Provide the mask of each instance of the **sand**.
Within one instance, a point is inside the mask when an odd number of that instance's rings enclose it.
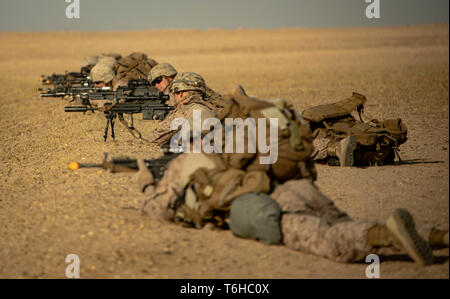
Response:
[[[343,168],[318,165],[318,184],[321,190],[354,218],[384,221],[396,207],[409,208],[417,223],[449,228],[449,25],[444,24],[387,28],[244,30],[197,30],[87,33],[0,33],[0,163],[0,278],[65,278],[66,256],[74,253],[80,257],[81,278],[365,278],[366,263],[342,264],[280,246],[267,246],[256,241],[240,239],[225,231],[187,229],[173,224],[165,224],[139,214],[140,194],[133,174],[114,174],[96,169],[72,171],[66,168],[69,161],[100,162],[105,151],[112,155],[148,158],[159,155],[156,150],[136,140],[120,125],[116,125],[116,141],[103,142],[104,117],[100,114],[64,114],[65,101],[57,99],[41,99],[36,96],[39,75],[78,70],[82,58],[87,55],[112,52],[126,54],[140,50],[158,61],[171,63],[180,71],[193,71],[202,74],[210,87],[221,93],[228,93],[237,84],[243,85],[249,94],[264,98],[282,97],[292,101],[300,112],[309,106],[345,99],[355,90],[367,96],[366,113],[380,119],[401,117],[408,127],[409,139],[401,148],[402,165],[361,168]],[[436,263],[421,269],[403,254],[381,255],[381,278],[449,278],[448,248],[434,251]],[[156,122],[137,120],[136,127],[147,134],[156,126]]]

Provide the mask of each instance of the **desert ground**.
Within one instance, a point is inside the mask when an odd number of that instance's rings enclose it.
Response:
[[[140,213],[139,200],[141,196],[133,174],[114,174],[98,169],[68,170],[69,161],[101,162],[104,152],[117,156],[148,158],[160,155],[156,149],[133,138],[120,124],[116,124],[116,140],[103,141],[104,117],[100,114],[63,113],[66,102],[55,98],[41,99],[36,96],[40,75],[78,70],[83,56],[113,52],[125,55],[138,50],[160,62],[169,62],[180,71],[193,71],[203,75],[208,86],[221,93],[228,93],[238,84],[243,85],[249,94],[264,98],[287,98],[300,111],[311,106],[344,99],[356,91],[367,96],[366,114],[379,119],[401,117],[408,127],[408,141],[399,148],[404,164],[363,168],[344,168],[318,165],[318,187],[353,218],[385,221],[396,207],[409,208],[417,223],[449,228],[449,25],[444,24],[384,28],[238,30],[170,30],[123,32],[0,33],[0,195],[0,278],[65,278],[66,256],[74,253],[80,257],[81,278],[365,278],[366,262],[344,264],[279,246],[268,246],[256,241],[237,238],[230,231],[198,230],[160,222]],[[380,278],[449,278],[448,249],[434,250],[435,264],[420,268],[404,254],[381,253]],[[157,125],[156,121],[137,120],[135,126],[147,135]]]

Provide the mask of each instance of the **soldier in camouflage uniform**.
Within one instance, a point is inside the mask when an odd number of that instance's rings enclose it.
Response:
[[[180,73],[176,77],[170,84],[171,92],[173,95],[173,104],[175,109],[170,112],[163,121],[159,122],[157,128],[153,131],[148,139],[151,142],[157,145],[161,145],[168,144],[177,131],[171,130],[171,122],[177,118],[183,118],[189,121],[191,128],[193,128],[193,114],[194,110],[201,111],[203,120],[204,119],[215,116],[215,114],[209,107],[204,99],[205,89],[205,83],[202,77],[195,73]]]
[[[177,74],[176,70],[171,64],[163,62],[156,65],[151,69],[148,77],[148,81],[155,85],[158,90],[166,95],[170,95],[169,106],[174,104],[173,94],[171,94],[170,89],[173,81]]]
[[[89,74],[92,68],[97,64],[99,57],[100,56],[90,55],[92,56],[87,56],[83,58],[80,67],[80,72],[84,74]]]
[[[290,180],[276,188],[270,195],[278,204],[282,212],[280,224],[284,244],[289,248],[324,257],[340,262],[355,262],[361,260],[381,247],[388,247],[407,252],[411,258],[421,265],[427,265],[432,263],[432,253],[430,247],[449,247],[448,232],[422,225],[416,231],[413,219],[405,209],[396,209],[384,226],[373,221],[353,220],[344,212],[338,209],[331,200],[321,193],[310,180]],[[190,177],[197,169],[204,168],[213,169],[215,164],[207,155],[191,153],[181,155],[170,162],[163,178],[156,184],[151,174],[147,169],[143,161],[139,161],[140,170],[137,176],[138,185],[143,192],[145,197],[142,203],[142,210],[145,215],[149,215],[165,221],[174,221],[177,215],[175,207],[180,194],[184,194]]]
[[[352,262],[359,261],[380,247],[389,247],[404,251],[415,261],[420,265],[427,265],[432,263],[432,255],[431,246],[448,247],[449,239],[448,230],[444,231],[435,229],[430,227],[420,226],[417,231],[412,217],[408,211],[403,209],[396,209],[384,225],[373,221],[353,220],[344,212],[338,209],[331,200],[321,193],[310,179],[297,179],[285,181],[268,192],[278,205],[281,212],[279,224],[283,239],[283,243],[289,248],[325,257],[340,262]],[[213,170],[217,167],[216,162],[209,155],[192,153],[181,155],[170,162],[162,179],[158,182],[154,181],[143,160],[138,160],[139,170],[137,180],[139,187],[146,195],[142,203],[142,210],[144,214],[148,214],[164,220],[180,222],[179,218],[186,214],[180,212],[179,199],[184,198],[185,204],[190,206],[194,209],[202,209],[202,201],[196,201],[192,198],[200,198],[201,194],[192,195],[193,190],[201,190],[188,187],[193,174],[202,169]],[[243,196],[259,197],[258,193],[249,193]],[[212,192],[204,187],[203,192]],[[243,213],[248,217],[257,216]]]
[[[174,79],[175,79],[178,73],[176,69],[172,65],[168,63],[160,63],[152,68],[148,77],[148,81],[155,85],[157,89],[165,94],[170,96],[169,105],[173,105],[173,95],[170,90]],[[205,84],[205,95],[210,98],[213,99],[220,97],[221,95],[210,88]]]

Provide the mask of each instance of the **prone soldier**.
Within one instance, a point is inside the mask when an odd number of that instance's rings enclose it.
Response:
[[[215,116],[215,112],[211,109],[211,106],[205,98],[205,83],[202,77],[196,73],[188,72],[179,74],[172,80],[168,81],[173,98],[172,102],[175,109],[170,112],[163,121],[160,122],[155,130],[150,135],[148,139],[151,143],[161,146],[169,144],[170,140],[178,132],[171,129],[171,124],[174,119],[179,118],[183,118],[189,120],[191,129],[193,126],[193,114],[194,110],[200,111],[205,118],[211,117]],[[159,90],[161,93],[161,85]],[[154,68],[157,68],[160,63]],[[168,104],[171,104],[170,99]],[[158,89],[158,84],[156,86]]]
[[[163,62],[156,65],[152,68],[150,72],[148,77],[148,81],[155,85],[156,88],[161,92],[170,96],[169,104],[173,105],[174,101],[173,95],[171,91],[172,84],[178,73],[177,71],[171,64]],[[204,90],[205,96],[214,99],[218,99],[221,95],[210,88],[205,84],[205,92]]]
[[[423,266],[433,263],[431,246],[448,247],[448,231],[422,226],[416,227],[410,213],[404,209],[396,209],[384,224],[371,221],[351,219],[345,212],[338,209],[330,199],[320,192],[314,184],[316,176],[315,168],[311,158],[313,137],[307,125],[294,110],[281,101],[276,105],[250,98],[241,93],[236,93],[225,97],[233,103],[227,117],[243,113],[247,115],[277,117],[280,124],[278,145],[279,159],[271,165],[262,165],[257,161],[260,153],[218,154],[193,153],[180,155],[168,164],[166,172],[160,181],[156,182],[142,160],[138,160],[139,171],[136,177],[139,187],[146,197],[142,200],[142,212],[164,220],[201,228],[208,223],[221,227],[230,227],[233,233],[241,237],[257,239],[269,244],[283,243],[289,248],[325,257],[338,262],[357,262],[381,247],[393,248],[407,253],[414,261]]]

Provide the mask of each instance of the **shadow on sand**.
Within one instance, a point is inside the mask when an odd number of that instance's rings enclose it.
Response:
[[[437,161],[422,159],[412,159],[408,160],[403,160],[400,162],[397,161],[393,164],[390,165],[407,165],[424,164],[435,164],[444,163],[444,161]]]

